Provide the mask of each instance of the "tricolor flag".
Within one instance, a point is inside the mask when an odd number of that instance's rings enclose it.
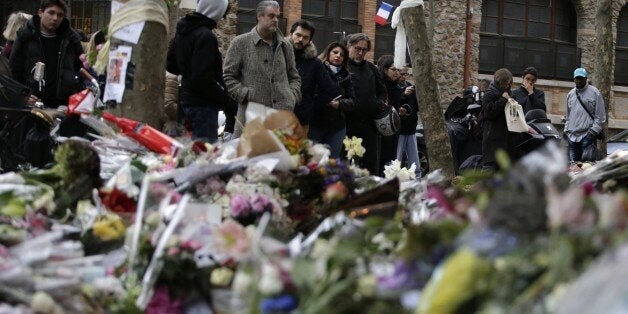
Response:
[[[393,6],[385,2],[382,2],[379,8],[375,17],[375,22],[379,25],[385,25],[390,15],[393,10]]]

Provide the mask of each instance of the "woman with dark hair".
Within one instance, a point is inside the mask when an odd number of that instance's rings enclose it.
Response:
[[[388,105],[393,107],[398,111],[401,104],[401,97],[404,91],[399,87],[400,70],[394,66],[394,57],[391,55],[383,55],[378,60],[377,65],[380,74],[385,84],[388,97]],[[380,168],[383,171],[385,165],[395,159],[396,155],[397,134],[389,136],[381,136]]]
[[[348,49],[342,44],[338,42],[331,42],[319,57],[323,62],[334,83],[338,85],[340,94],[325,106],[315,107],[315,113],[311,121],[308,136],[310,140],[329,145],[332,158],[339,158],[342,147],[342,142],[346,133],[345,113],[355,110],[353,85],[351,79],[350,74],[347,69]]]
[[[511,91],[513,80],[512,73],[507,69],[503,68],[495,71],[494,78],[484,96],[482,104],[483,118],[482,128],[483,132],[482,152],[483,158],[483,169],[499,170],[495,154],[499,150],[504,150],[514,160],[514,147],[519,139],[519,133],[509,132],[507,126],[504,109],[509,98],[511,98]]]

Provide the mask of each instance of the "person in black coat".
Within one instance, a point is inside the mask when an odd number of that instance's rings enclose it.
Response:
[[[413,163],[416,165],[415,174],[417,179],[421,177],[421,169],[418,148],[416,138],[416,130],[418,122],[418,112],[419,108],[417,99],[415,86],[406,80],[408,73],[408,67],[403,67],[400,72],[399,85],[402,91],[399,107],[397,109],[400,115],[401,125],[398,136],[396,154],[396,159],[401,160],[406,156],[407,166],[409,169]]]
[[[185,117],[192,127],[192,137],[197,140],[213,143],[218,140],[218,112],[222,106],[228,105],[229,101],[222,75],[222,57],[218,47],[218,41],[212,30],[217,27],[217,22],[224,17],[228,9],[228,0],[199,0],[197,6],[197,11],[187,15],[177,23],[176,35],[169,48],[167,62],[167,71],[176,75],[181,75],[181,86],[179,90],[179,102]]]
[[[386,87],[382,79],[376,66],[365,59],[365,55],[371,48],[371,42],[367,35],[362,33],[356,33],[348,36],[347,40],[349,52],[348,70],[351,75],[353,82],[355,96],[354,101],[356,108],[352,114],[346,116],[347,130],[347,136],[351,137],[355,136],[363,140],[363,145],[366,151],[361,162],[361,166],[369,170],[371,174],[376,175],[380,174],[379,160],[380,156],[380,137],[373,120],[380,112],[384,111],[388,108]]]
[[[347,69],[348,49],[342,44],[338,42],[332,42],[327,47],[320,57],[333,81],[340,91],[336,98],[322,106],[316,106],[314,109],[314,114],[311,120],[308,138],[313,141],[329,145],[330,151],[330,157],[339,159],[343,141],[346,134],[345,114],[350,114],[355,110],[354,97],[354,89],[350,74]]]
[[[27,101],[31,105],[40,100],[47,107],[55,108],[61,105],[67,105],[69,97],[80,90],[81,86],[78,73],[81,67],[81,62],[79,58],[83,51],[79,36],[70,26],[70,21],[64,16],[67,12],[67,6],[63,0],[46,0],[41,3],[38,15],[34,15],[27,23],[26,27],[18,31],[10,58],[10,64],[12,75],[14,79],[30,88],[32,94]],[[32,71],[38,62],[44,63],[45,67],[43,80],[36,81]]]
[[[292,26],[288,39],[294,50],[296,67],[299,73],[301,80],[301,90],[302,98],[300,102],[295,105],[294,112],[307,134],[314,111],[314,108],[325,106],[335,97],[340,93],[337,87],[333,82],[331,78],[322,62],[317,57],[317,51],[315,46],[311,41],[315,33],[315,28],[313,23],[305,20],[298,20]]]
[[[381,76],[386,87],[388,105],[393,107],[397,110],[400,108],[402,95],[404,91],[399,85],[399,77],[400,79],[399,70],[394,65],[394,57],[391,55],[383,55],[378,60],[377,65]],[[389,164],[396,156],[398,135],[396,134],[389,136],[381,136],[380,168],[383,171],[385,165]]]
[[[519,139],[519,133],[508,132],[504,110],[509,98],[512,85],[512,74],[508,69],[502,68],[495,72],[493,81],[490,85],[484,96],[482,104],[483,118],[482,128],[483,132],[482,152],[483,158],[483,169],[499,170],[495,154],[500,149],[505,151],[512,158],[514,155],[514,147]]]
[[[544,92],[535,86],[537,79],[537,70],[533,67],[529,67],[524,70],[522,77],[522,82],[521,86],[512,92],[512,96],[523,108],[524,114],[533,109],[539,109],[546,111],[545,97]]]

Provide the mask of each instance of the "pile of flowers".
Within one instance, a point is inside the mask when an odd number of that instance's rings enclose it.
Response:
[[[306,141],[297,126],[270,128],[258,121],[256,133],[249,135],[249,143],[228,143],[216,146],[190,142],[175,156],[160,156],[129,149],[122,154],[107,143],[80,144],[70,141],[57,151],[57,166],[38,172],[0,175],[0,293],[3,305],[17,312],[21,305],[44,312],[179,313],[186,311],[242,312],[359,313],[510,312],[555,311],[566,288],[598,255],[625,242],[628,223],[627,191],[621,184],[626,170],[623,156],[608,158],[580,172],[569,172],[561,150],[553,148],[524,157],[519,163],[499,173],[470,172],[452,181],[435,171],[416,181],[414,167],[402,168],[398,160],[386,169],[387,179],[368,176],[351,164],[364,153],[360,138],[346,139],[348,159],[330,159],[326,148]],[[270,152],[251,145],[257,137],[282,146]],[[100,172],[97,164],[107,168],[107,176],[93,176]]]

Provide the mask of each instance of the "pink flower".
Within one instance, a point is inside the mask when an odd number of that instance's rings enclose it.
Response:
[[[334,183],[327,186],[323,195],[323,199],[327,202],[338,202],[343,200],[347,197],[348,193],[348,189],[346,187],[341,181],[338,181]]]
[[[241,195],[235,195],[231,200],[231,216],[234,217],[245,217],[249,215],[251,210],[250,205],[246,197],[245,197]]]
[[[180,249],[177,247],[169,247],[167,251],[167,256],[173,257],[179,254],[180,253]]]
[[[272,206],[269,201],[268,197],[267,197],[263,195],[256,195],[251,198],[250,203],[253,213],[259,214],[262,213],[268,209],[269,205]]]
[[[219,226],[214,237],[215,245],[218,252],[228,255],[237,261],[244,257],[248,253],[250,246],[250,241],[245,229],[243,226],[231,219],[227,219]]]
[[[199,241],[191,239],[184,242],[180,245],[181,249],[188,251],[194,252],[202,247],[202,245]]]
[[[148,314],[162,314],[166,313],[171,314],[177,314],[182,313],[182,298],[171,299],[168,288],[164,286],[156,287],[152,298],[146,308],[145,313]]]

